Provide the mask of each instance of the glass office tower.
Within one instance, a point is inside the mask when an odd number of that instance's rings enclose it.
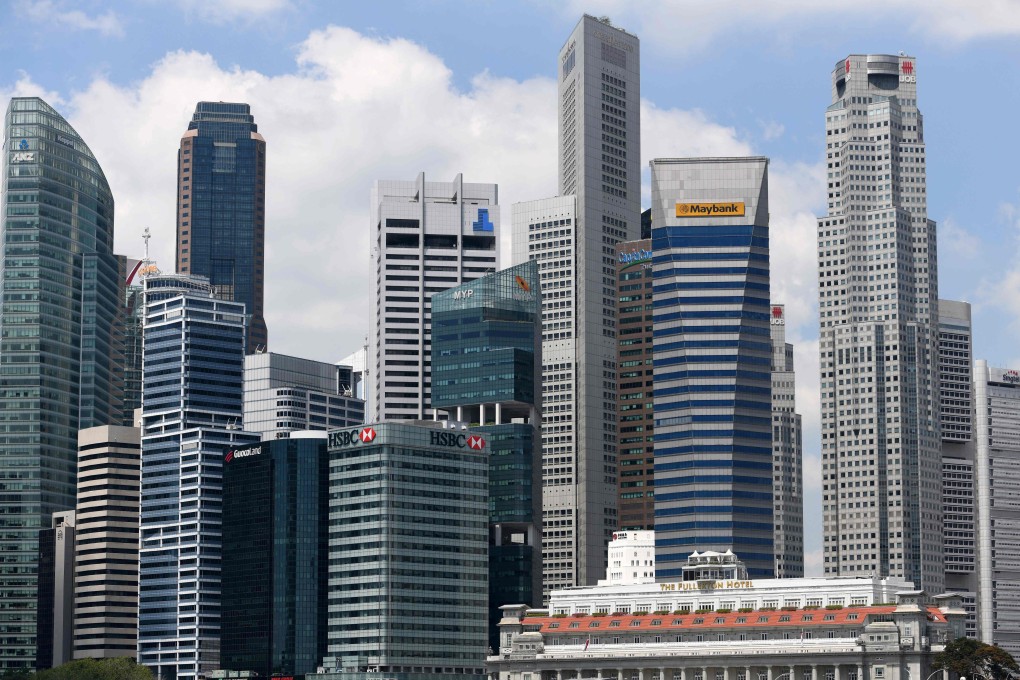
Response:
[[[215,299],[209,281],[180,275],[159,275],[146,278],[143,385],[141,503],[139,563],[138,660],[164,680],[198,677],[220,667],[220,622],[222,467],[226,452],[260,440],[258,435],[241,430],[245,328],[244,304]]]
[[[120,420],[120,394],[115,375],[115,328],[118,311],[118,263],[113,253],[114,203],[110,187],[93,153],[75,130],[49,105],[37,98],[13,98],[5,116],[2,193],[3,274],[0,278],[0,413],[4,422],[0,432],[0,537],[0,601],[0,671],[33,668],[36,651],[36,597],[39,530],[49,527],[53,512],[74,509],[78,429]]]
[[[432,374],[432,407],[448,411],[449,418],[484,432],[489,444],[489,646],[498,650],[498,623],[501,617],[500,606],[525,602],[540,607],[542,578],[541,523],[541,381],[540,293],[537,261],[532,260],[433,295]]]
[[[233,671],[255,671],[267,679],[274,673],[290,676],[314,673],[326,651],[328,511],[328,480],[327,433],[323,431],[292,432],[289,439],[274,439],[227,452],[223,468],[223,532],[221,668]]]
[[[656,571],[657,579],[678,579],[691,551],[733,551],[747,566],[749,577],[770,579],[774,574],[772,426],[768,180],[766,157],[658,159],[651,161],[652,193],[654,416]]]
[[[268,334],[263,312],[264,285],[266,144],[255,123],[247,103],[199,102],[187,130],[181,138],[178,160],[177,272],[209,278],[218,298],[244,303],[248,314],[247,351],[253,353],[267,348]]]
[[[319,680],[425,680],[456,677],[474,680],[485,678],[487,579],[487,505],[488,449],[485,436],[444,428],[439,422],[421,421],[369,425],[329,432],[330,493],[328,628],[327,654],[322,663],[327,672]]]

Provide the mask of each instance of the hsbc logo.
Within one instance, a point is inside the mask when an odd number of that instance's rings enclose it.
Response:
[[[376,430],[371,427],[365,427],[363,428],[330,432],[328,435],[328,448],[335,448],[360,443],[369,443],[373,442],[377,435]]]
[[[485,446],[485,439],[478,435],[471,435],[459,434],[455,432],[446,430],[430,431],[430,444],[434,446],[443,446],[461,448],[467,447],[474,450],[483,450]]]

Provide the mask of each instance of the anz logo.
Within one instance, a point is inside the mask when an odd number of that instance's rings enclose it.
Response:
[[[494,232],[494,224],[490,221],[488,208],[478,208],[478,220],[472,223],[473,231],[478,232]]]

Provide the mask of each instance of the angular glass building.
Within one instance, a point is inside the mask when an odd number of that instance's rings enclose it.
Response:
[[[79,135],[54,109],[39,98],[14,98],[7,109],[4,125],[2,208],[3,275],[0,279],[0,415],[0,485],[5,489],[0,501],[0,594],[0,670],[33,668],[36,651],[36,597],[39,530],[49,527],[53,512],[74,509],[78,429],[119,421],[121,399],[116,377],[116,323],[119,309],[118,264],[113,252],[114,203],[108,182],[93,153]]]
[[[678,578],[692,551],[733,551],[745,562],[749,577],[770,579],[774,574],[772,424],[768,181],[766,157],[733,158],[654,159],[651,163],[652,191],[654,436],[655,488],[656,574],[658,580]]]
[[[164,680],[198,677],[220,667],[220,622],[222,467],[227,451],[260,441],[258,435],[241,430],[245,331],[244,304],[215,299],[209,281],[180,275],[159,275],[146,278],[143,381],[141,503],[139,560],[138,661]]]
[[[176,272],[208,277],[218,298],[244,303],[248,314],[247,351],[253,353],[267,348],[268,334],[264,316],[265,192],[266,142],[259,132],[247,103],[199,102],[187,130],[182,137],[178,154],[177,239]]]
[[[541,498],[541,356],[539,264],[532,260],[434,295],[432,313],[432,408],[446,411],[450,419],[485,433],[489,446],[489,645],[498,650],[499,606],[527,602],[539,607],[542,599]]]
[[[227,452],[223,468],[223,539],[221,638],[221,669],[254,671],[267,678],[274,674],[297,676],[314,673],[326,651],[328,527],[328,480],[327,433],[323,431],[293,432],[288,439],[275,439]]]

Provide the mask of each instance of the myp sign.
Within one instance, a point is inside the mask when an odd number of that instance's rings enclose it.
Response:
[[[488,208],[479,208],[476,221],[472,222],[472,227],[474,232],[494,232],[494,225],[490,218]]]

